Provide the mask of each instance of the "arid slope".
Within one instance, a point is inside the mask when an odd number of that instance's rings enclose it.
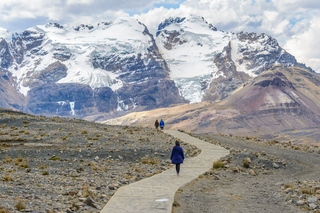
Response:
[[[166,124],[166,128],[179,129],[192,132],[201,133],[219,133],[241,135],[258,136],[264,138],[270,138],[288,141],[310,143],[318,143],[320,142],[317,136],[320,132],[318,128],[320,124],[320,79],[319,75],[304,69],[295,67],[287,68],[276,66],[271,69],[262,73],[237,89],[233,94],[219,102],[184,105],[168,108],[130,114],[126,116],[103,122],[110,124],[152,126],[156,119],[164,119]]]

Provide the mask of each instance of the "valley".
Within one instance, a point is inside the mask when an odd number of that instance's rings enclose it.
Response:
[[[170,160],[170,155],[175,139],[152,128],[146,128],[123,126],[109,126],[82,120],[53,117],[36,116],[8,110],[0,109],[0,200],[0,211],[4,208],[11,212],[17,212],[18,203],[27,211],[50,212],[99,212],[118,188],[124,185],[132,183],[159,173],[171,167]],[[196,147],[185,144],[186,157],[195,156],[199,151]]]

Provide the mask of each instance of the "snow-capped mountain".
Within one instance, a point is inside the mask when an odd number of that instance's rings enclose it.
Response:
[[[146,26],[133,18],[126,17],[107,22],[100,23],[96,26],[88,25],[81,25],[71,28],[67,28],[55,23],[34,27],[26,30],[20,34],[13,34],[11,40],[0,35],[0,70],[1,74],[0,85],[0,95],[3,99],[0,106],[8,108],[12,107],[17,109],[36,114],[78,117],[82,118],[88,116],[92,119],[115,117],[134,111],[148,110],[187,102],[195,103],[207,100],[212,101],[218,101],[227,97],[240,86],[252,78],[276,64],[286,67],[297,66],[307,68],[302,64],[297,63],[294,57],[281,48],[275,39],[265,34],[247,33],[233,33],[220,31],[200,17],[192,15],[184,18],[170,18],[159,24],[155,39],[149,32]]]
[[[187,18],[171,18],[160,24],[157,33],[156,41],[164,57],[168,64],[170,72],[170,76],[175,82],[182,96],[192,103],[204,101],[204,99],[215,100],[218,98],[209,97],[217,91],[212,91],[212,81],[216,82],[219,79],[228,79],[229,86],[231,75],[236,83],[233,87],[239,86],[247,79],[251,77],[255,77],[263,71],[269,68],[274,64],[280,64],[286,67],[295,66],[305,66],[297,63],[294,57],[281,48],[275,39],[265,34],[247,33],[232,33],[219,31],[214,27],[202,18],[197,16],[191,16]],[[234,78],[240,72],[243,79],[238,82],[239,78]],[[222,99],[230,94],[223,94],[217,99]],[[217,84],[213,85],[216,89]]]

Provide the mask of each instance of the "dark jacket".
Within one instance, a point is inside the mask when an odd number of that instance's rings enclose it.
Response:
[[[184,154],[183,150],[180,146],[176,146],[174,147],[173,147],[170,159],[171,159],[173,164],[178,164],[183,163],[184,158]]]
[[[158,127],[159,125],[158,119],[155,123],[155,126]]]

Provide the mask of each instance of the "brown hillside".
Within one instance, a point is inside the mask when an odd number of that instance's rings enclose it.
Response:
[[[217,133],[232,134],[246,136],[257,136],[266,138],[308,143],[320,143],[320,139],[317,136],[320,132],[318,128],[320,125],[320,79],[319,75],[304,69],[295,67],[288,68],[278,67],[274,67],[248,82],[237,89],[233,94],[221,101],[216,103],[212,103],[192,104],[179,106],[172,108],[159,109],[151,111],[135,113],[105,122],[109,124],[132,125],[152,126],[156,119],[164,119],[167,128],[178,129],[199,133]]]

